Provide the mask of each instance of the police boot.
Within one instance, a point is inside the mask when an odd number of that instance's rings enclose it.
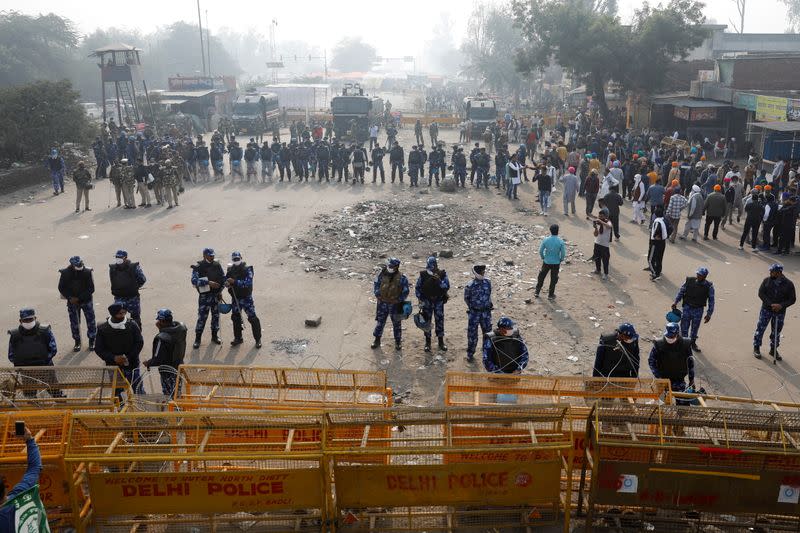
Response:
[[[201,342],[202,332],[196,332],[195,335],[195,340],[193,346],[194,349],[198,349],[200,346]]]
[[[401,340],[397,339],[395,339],[395,350],[399,351],[400,350],[402,349],[402,345]]]
[[[438,338],[438,347],[440,351],[447,351],[447,347],[444,342],[444,338],[445,337],[441,336],[439,337]]]
[[[243,343],[242,334],[243,329],[242,324],[241,316],[236,316],[235,313],[232,317],[232,321],[234,338],[231,342],[231,346],[235,346],[239,345]]]
[[[431,343],[432,341],[430,336],[426,336],[425,339],[424,353],[425,352],[430,352],[431,350]]]
[[[381,337],[379,336],[375,336],[374,339],[373,344],[372,342],[371,348],[374,349],[380,348],[381,344]]]
[[[260,319],[257,317],[251,319],[248,318],[251,328],[255,342],[256,348],[261,348],[262,345],[261,340],[262,329],[261,328]]]
[[[218,330],[214,330],[216,331],[212,331],[212,342],[218,345],[222,343],[221,339],[219,338],[219,334]]]
[[[74,352],[80,352],[82,346],[81,345],[81,341],[82,340],[78,339],[74,341],[73,353]]]

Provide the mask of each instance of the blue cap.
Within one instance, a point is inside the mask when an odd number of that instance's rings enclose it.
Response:
[[[35,310],[32,308],[24,308],[20,309],[19,314],[20,320],[32,318],[35,318]]]
[[[115,255],[116,258],[126,258],[128,255],[127,251],[120,249],[119,251],[118,249]]]
[[[438,266],[437,258],[432,256],[427,259],[426,268],[430,270],[432,270]]]
[[[699,267],[696,273],[696,275],[703,276],[703,277],[708,276],[709,272],[708,268],[704,267]]]
[[[233,251],[231,255],[232,259],[241,259],[242,257],[241,252],[237,251]]]
[[[510,318],[506,317],[502,317],[498,320],[497,324],[498,328],[506,329],[510,329],[514,327],[514,323]]]
[[[782,272],[784,268],[782,264],[778,263],[773,263],[769,268],[769,272],[778,271]]]
[[[638,339],[639,337],[634,327],[631,323],[626,322],[620,325],[617,329],[618,332],[634,340]]]
[[[120,303],[114,303],[109,306],[108,307],[108,311],[111,316],[115,315],[122,311],[126,309],[124,305]]]
[[[81,264],[82,260],[79,255],[78,257],[77,255],[69,258],[69,264],[73,266],[77,266]]]
[[[202,252],[203,255],[206,256],[215,256],[215,252],[213,248],[204,248]]]
[[[670,322],[665,326],[664,336],[669,338],[673,338],[679,335],[679,324],[674,322]]]
[[[617,168],[617,167],[621,166],[620,165],[619,161],[615,160],[613,163],[613,167]]]
[[[392,257],[387,260],[387,265],[392,268],[397,268],[401,263],[401,262],[398,258]]]
[[[172,311],[170,309],[164,308],[158,310],[156,319],[160,321],[170,321],[170,323],[173,319]]]

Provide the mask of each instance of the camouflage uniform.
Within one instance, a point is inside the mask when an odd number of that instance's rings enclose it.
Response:
[[[120,165],[116,164],[111,167],[109,178],[115,189],[116,196],[117,202],[117,207],[120,207],[122,204],[122,190],[121,169]],[[127,206],[127,200],[126,203]]]
[[[134,171],[133,167],[125,165],[120,167],[120,179],[122,192],[125,205],[131,208],[136,208],[135,192],[136,182],[134,175]],[[118,203],[119,206],[119,193],[117,193]]]
[[[178,170],[172,160],[163,163],[161,167],[161,179],[166,200],[169,208],[179,205],[178,202],[178,188],[180,183],[180,179],[178,175]]]

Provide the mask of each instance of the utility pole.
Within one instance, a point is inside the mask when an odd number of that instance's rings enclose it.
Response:
[[[209,11],[205,10],[206,24],[206,38],[207,56],[208,72],[208,76],[211,77],[212,75],[211,61],[210,42],[210,26],[208,20],[208,12]]]
[[[197,11],[199,28],[200,38],[201,58],[203,75],[207,76],[204,39],[203,34],[201,13],[200,6],[200,0],[197,0]]]

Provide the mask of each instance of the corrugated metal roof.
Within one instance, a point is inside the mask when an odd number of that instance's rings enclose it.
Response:
[[[666,98],[653,101],[653,105],[672,105],[678,107],[701,108],[708,108],[731,107],[731,105],[729,104],[713,100],[683,98],[677,97],[679,98]]]
[[[774,121],[770,122],[750,122],[748,125],[779,132],[796,132],[800,131],[800,122],[790,121]]]

